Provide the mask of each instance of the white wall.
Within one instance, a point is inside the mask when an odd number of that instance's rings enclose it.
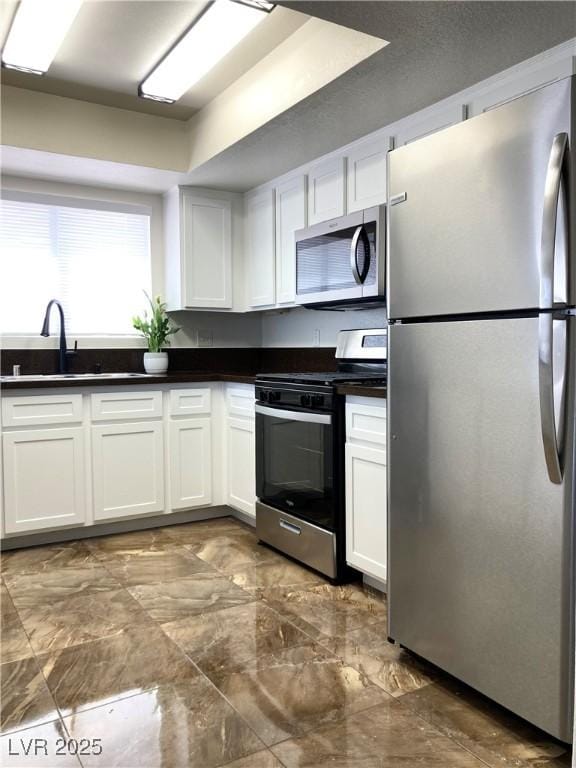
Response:
[[[314,346],[329,347],[335,346],[338,330],[381,327],[386,324],[386,314],[384,309],[376,309],[353,311],[320,311],[297,308],[262,315],[262,347],[310,347]],[[318,345],[315,342],[314,333],[317,329],[320,333]]]
[[[189,129],[184,121],[166,118],[15,87],[3,85],[1,97],[2,107],[2,143],[8,146],[29,148],[85,158],[93,158],[182,172],[188,171],[190,148]]]
[[[91,200],[132,204],[149,207],[151,220],[150,231],[152,288],[154,294],[164,295],[163,203],[161,195],[141,193],[122,190],[65,183],[10,176],[4,176],[2,180],[3,189]],[[245,315],[204,312],[175,312],[175,321],[182,329],[172,343],[176,347],[194,347],[198,345],[198,331],[212,333],[212,345],[219,347],[261,346],[261,318],[259,313]],[[139,337],[122,336],[118,337],[79,337],[79,348],[103,348],[145,346]],[[2,337],[2,348],[25,348],[30,349],[53,348],[58,347],[58,337],[52,336],[46,339],[37,335],[26,337]],[[239,203],[235,209],[235,225],[238,230],[241,212]],[[72,346],[76,338],[71,336],[68,343]],[[38,307],[40,319],[45,307]],[[241,231],[236,235],[241,240]]]
[[[230,314],[219,312],[199,312],[184,311],[170,313],[176,325],[182,329],[174,338],[172,344],[174,348],[203,346],[224,347],[260,347],[262,343],[262,325],[260,313]],[[211,344],[202,343],[207,336],[213,340]]]

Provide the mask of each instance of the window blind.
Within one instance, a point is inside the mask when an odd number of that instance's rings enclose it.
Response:
[[[59,298],[64,308],[67,332],[78,335],[116,335],[135,334],[130,318],[144,309],[146,301],[142,291],[151,292],[150,219],[146,213],[104,209],[100,204],[92,210],[82,200],[82,207],[49,204],[19,199],[1,199],[0,204],[0,334],[39,334],[46,306],[50,299]]]

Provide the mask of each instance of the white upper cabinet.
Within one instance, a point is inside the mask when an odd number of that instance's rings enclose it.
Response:
[[[184,191],[182,198],[183,220],[183,241],[186,307],[232,308],[231,213],[231,205],[229,201],[198,197]]]
[[[495,82],[491,85],[480,90],[474,95],[471,101],[469,111],[470,116],[476,116],[506,103],[514,99],[527,94],[536,89],[553,82],[561,78],[570,76],[574,70],[574,61],[567,57],[549,62],[546,66],[517,73],[515,77],[509,77],[505,81]]]
[[[391,140],[389,136],[380,136],[358,143],[347,151],[347,209],[348,213],[379,205],[386,202],[386,158],[387,152],[391,147]]]
[[[458,123],[465,119],[467,113],[466,106],[460,103],[456,103],[437,110],[432,111],[424,116],[418,116],[404,120],[399,126],[394,138],[394,146],[399,147],[413,142],[450,126]]]
[[[308,224],[312,225],[344,215],[345,211],[345,159],[341,157],[332,157],[316,164],[310,168],[308,175]]]
[[[247,196],[245,200],[246,246],[248,269],[248,304],[251,308],[268,307],[275,305],[275,237],[274,194],[273,190],[266,190],[262,192]]]
[[[295,231],[306,226],[306,177],[301,174],[278,185],[276,189],[276,303],[284,305],[294,303],[296,286],[295,238]]]
[[[190,190],[179,188],[166,194],[164,210],[165,217],[166,283],[168,309],[232,309],[232,216],[230,200],[201,196]]]

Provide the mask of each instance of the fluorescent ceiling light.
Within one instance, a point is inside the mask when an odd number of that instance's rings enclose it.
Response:
[[[2,64],[6,67],[42,75],[47,71],[82,4],[82,0],[21,0],[14,17],[2,54]]]
[[[142,83],[139,90],[141,96],[161,101],[172,102],[177,100],[209,71],[253,29],[265,18],[267,13],[275,6],[271,3],[253,1],[239,2],[235,0],[215,0]]]

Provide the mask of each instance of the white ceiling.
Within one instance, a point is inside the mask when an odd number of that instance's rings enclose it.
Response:
[[[8,70],[2,70],[2,83],[108,105],[186,120],[268,54],[308,19],[308,15],[278,7],[210,72],[174,105],[159,104],[138,98],[137,91],[139,84],[206,6],[205,0],[85,0],[47,75],[40,77]],[[13,0],[0,0],[0,46],[4,43],[17,3]]]

